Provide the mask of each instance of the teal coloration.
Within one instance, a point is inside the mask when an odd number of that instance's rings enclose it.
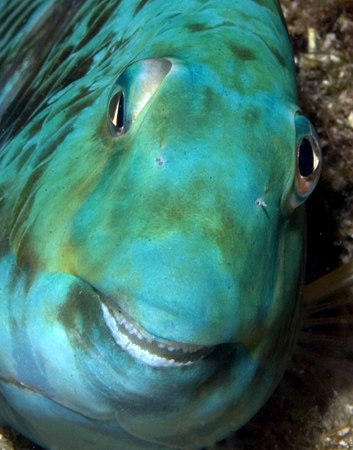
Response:
[[[0,422],[12,426],[47,449],[130,450],[202,449],[241,427],[266,401],[281,377],[295,340],[301,307],[304,213],[302,204],[313,189],[319,172],[319,151],[312,126],[298,109],[291,49],[278,1],[274,0],[195,0],[166,2],[161,0],[110,0],[14,1],[2,6],[0,93],[1,142],[0,165]],[[302,177],[297,161],[305,146],[312,149],[312,173]]]

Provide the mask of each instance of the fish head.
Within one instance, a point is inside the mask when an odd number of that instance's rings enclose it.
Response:
[[[171,59],[154,59],[139,60],[124,69],[105,97],[97,99],[94,111],[86,110],[76,121],[72,136],[61,144],[41,178],[41,185],[36,195],[32,215],[33,225],[25,233],[32,233],[40,266],[51,272],[67,272],[83,278],[155,336],[179,342],[211,346],[227,342],[239,342],[260,332],[268,319],[270,325],[294,304],[302,261],[303,210],[300,206],[314,187],[319,171],[317,140],[310,124],[296,107],[268,91],[246,96],[225,88],[226,83],[207,67]],[[310,171],[301,176],[300,159],[305,152],[303,141],[307,144]],[[24,229],[20,225],[13,234],[13,246],[26,244],[18,239]],[[46,205],[49,189],[53,206]],[[306,181],[302,193],[299,177]]]
[[[87,393],[71,394],[70,408],[97,417],[96,405],[108,400],[110,409],[116,396],[122,412],[114,411],[116,420],[130,433],[143,439],[182,445],[205,427],[205,410],[209,411],[208,434],[206,443],[222,436],[225,428],[215,424],[220,416],[237,428],[246,421],[265,400],[281,376],[295,338],[299,316],[303,268],[304,201],[315,185],[320,169],[317,139],[310,123],[295,105],[271,92],[243,95],[231,88],[231,76],[222,79],[205,65],[181,61],[176,58],[150,58],[136,61],[126,67],[108,89],[77,117],[70,134],[60,143],[38,179],[29,214],[19,213],[12,234],[12,247],[20,266],[36,260],[35,269],[40,275],[30,290],[37,305],[57,311],[57,333],[65,335],[69,346],[81,364],[77,384],[88,389],[82,375],[93,377],[101,354],[112,367]],[[40,341],[49,329],[53,334],[52,314],[36,312],[43,320]],[[56,359],[51,366],[72,373],[71,363]],[[101,393],[111,386],[111,395]],[[63,298],[56,304],[51,296]],[[93,390],[95,399],[87,405]]]
[[[304,202],[313,189],[320,173],[320,152],[315,132],[296,104],[294,88],[278,87],[278,80],[272,80],[271,66],[265,71],[253,54],[233,45],[220,53],[220,58],[202,59],[196,46],[192,53],[143,56],[120,66],[116,74],[111,68],[88,86],[76,84],[52,99],[43,121],[46,131],[36,143],[38,151],[20,170],[24,180],[17,190],[10,241],[17,266],[25,274],[26,308],[18,313],[27,325],[28,361],[19,378],[42,397],[75,412],[78,429],[83,419],[116,423],[123,432],[145,442],[196,449],[212,443],[244,424],[263,404],[280,379],[294,343],[300,318],[303,265]],[[230,62],[233,53],[248,64],[233,67]],[[35,367],[45,367],[46,379],[39,378]],[[294,85],[287,69],[280,76]],[[57,412],[53,405],[47,423]]]

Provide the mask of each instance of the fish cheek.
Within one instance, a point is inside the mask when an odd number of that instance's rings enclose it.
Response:
[[[106,330],[105,338],[112,339],[103,319],[102,313],[99,300],[99,295],[90,286],[83,283],[76,283],[71,285],[70,289],[67,294],[65,303],[59,308],[56,320],[61,323],[74,347],[85,353],[89,351],[99,342],[97,339],[102,338],[101,333],[101,329]]]

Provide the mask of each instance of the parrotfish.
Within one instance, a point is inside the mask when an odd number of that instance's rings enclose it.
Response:
[[[0,423],[11,426],[46,449],[131,450],[201,449],[224,438],[247,422],[265,402],[281,378],[296,339],[302,304],[305,212],[304,203],[314,188],[320,172],[320,151],[316,133],[298,105],[292,51],[278,0],[31,0],[14,0],[1,4],[0,128],[1,132],[0,175]]]

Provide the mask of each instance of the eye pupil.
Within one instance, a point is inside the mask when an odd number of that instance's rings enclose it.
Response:
[[[111,131],[114,136],[118,136],[124,133],[124,94],[120,91],[113,96],[109,104],[109,115],[111,122]]]
[[[300,175],[303,177],[307,177],[313,173],[314,167],[314,158],[312,146],[311,142],[307,138],[303,138],[300,143],[299,148],[299,153],[298,164]]]

